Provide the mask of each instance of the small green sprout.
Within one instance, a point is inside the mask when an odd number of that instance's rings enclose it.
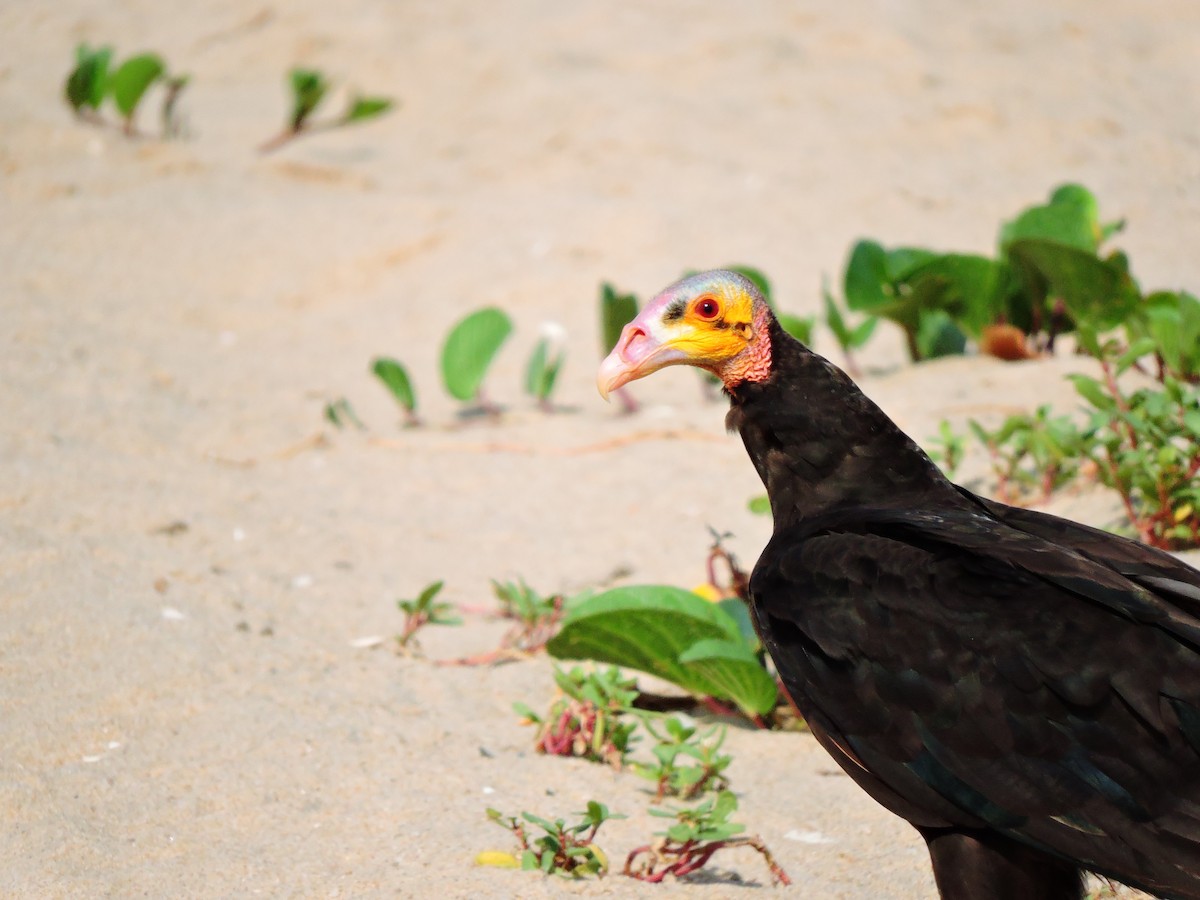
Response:
[[[533,397],[544,412],[554,412],[554,406],[550,399],[565,358],[565,331],[555,323],[546,323],[542,330],[542,335],[534,348],[526,368],[525,390]]]
[[[489,819],[512,833],[519,843],[520,857],[496,851],[486,851],[475,858],[478,864],[520,869],[574,878],[601,877],[608,872],[608,857],[595,843],[596,834],[606,820],[626,818],[622,815],[611,813],[604,803],[589,800],[586,811],[575,814],[582,820],[570,825],[562,818],[551,821],[528,812],[522,812],[520,818],[504,815],[491,807],[486,810]],[[526,831],[526,823],[536,826],[543,833],[531,840]]]
[[[616,346],[624,326],[636,316],[638,309],[638,301],[636,295],[629,293],[620,293],[611,283],[603,282],[600,289],[601,348],[602,356],[606,356]],[[630,414],[637,411],[637,402],[624,386],[614,392],[620,400],[625,414]]]
[[[80,44],[76,50],[76,65],[68,76],[64,89],[65,97],[76,114],[82,118],[99,121],[99,108],[107,92],[108,72],[113,53],[112,48],[107,46],[93,49],[86,44]]]
[[[635,738],[636,722],[627,721],[638,693],[636,681],[622,676],[616,666],[589,672],[577,666],[567,672],[556,667],[555,680],[560,693],[545,717],[539,716],[526,704],[514,702],[513,709],[526,723],[538,726],[534,749],[547,755],[574,756],[597,762],[604,762],[620,770]]]
[[[939,424],[938,434],[927,441],[928,446],[926,450],[928,455],[942,470],[947,478],[954,479],[965,455],[966,439],[964,435],[955,432],[949,421],[943,419]]]
[[[491,583],[494,595],[500,603],[500,616],[515,620],[514,628],[502,639],[502,647],[517,649],[524,653],[532,653],[542,649],[558,630],[564,614],[565,598],[562,594],[542,595],[529,586],[522,578],[514,582],[501,582],[493,579]]]
[[[733,847],[750,847],[762,855],[771,873],[773,882],[788,885],[792,882],[759,837],[742,835],[745,825],[729,820],[738,805],[736,797],[729,791],[723,791],[715,797],[690,808],[650,809],[649,814],[675,820],[654,844],[636,848],[628,855],[624,868],[625,875],[644,881],[661,882],[668,874],[680,877],[695,872],[704,866],[717,851]]]
[[[462,619],[452,613],[453,607],[450,603],[434,600],[445,584],[442,580],[429,585],[414,599],[402,599],[397,601],[398,608],[405,614],[405,621],[402,632],[396,637],[400,650],[407,650],[419,630],[428,625],[458,625],[462,623]]]
[[[324,409],[324,418],[339,430],[344,429],[348,423],[360,430],[364,430],[365,426],[346,397],[340,397],[326,403]]]
[[[654,763],[646,764],[634,763],[636,773],[656,783],[655,803],[666,797],[677,797],[684,800],[690,800],[708,791],[722,791],[728,788],[728,780],[724,772],[732,761],[732,757],[719,752],[727,733],[725,726],[715,726],[701,733],[695,725],[687,725],[676,715],[663,720],[664,733],[660,733],[653,727],[651,719],[647,718],[644,723],[647,729],[657,742],[651,751],[655,758]]]
[[[416,411],[417,402],[414,387],[406,369],[399,361],[388,357],[378,357],[372,361],[371,371],[387,388],[404,412],[406,427],[414,427],[420,424]]]
[[[292,104],[287,125],[279,134],[260,145],[259,152],[270,152],[304,134],[339,127],[377,117],[391,109],[395,104],[391,99],[377,96],[356,96],[338,118],[314,124],[310,119],[329,92],[330,84],[326,76],[319,70],[298,67],[291,70],[288,75],[288,83],[291,90]]]

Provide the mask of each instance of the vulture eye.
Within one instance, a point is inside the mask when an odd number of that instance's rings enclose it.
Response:
[[[701,318],[710,320],[716,318],[720,311],[720,307],[717,301],[710,297],[706,297],[699,300],[696,304],[694,308],[695,313]]]

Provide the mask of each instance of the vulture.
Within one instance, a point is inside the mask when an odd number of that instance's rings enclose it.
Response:
[[[1200,572],[1165,552],[1066,519],[994,502],[955,485],[841,370],[786,333],[753,283],[735,272],[713,271],[690,276],[659,292],[627,326],[597,374],[601,395],[666,366],[687,363],[720,377],[731,405],[726,424],[738,433],[769,495],[774,531],[753,570],[748,591],[754,624],[786,690],[825,750],[875,800],[913,825],[927,843],[938,891],[945,900],[1061,900],[1082,897],[1086,871],[1168,898],[1200,898]]]

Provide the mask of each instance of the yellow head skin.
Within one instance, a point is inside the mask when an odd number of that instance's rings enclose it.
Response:
[[[649,301],[641,312],[625,327],[614,349],[599,367],[597,385],[603,398],[619,387],[669,365],[691,364],[715,373],[729,389],[746,380],[763,380],[769,374],[770,340],[766,328],[771,312],[752,282],[735,272],[716,270],[690,276],[665,289]]]

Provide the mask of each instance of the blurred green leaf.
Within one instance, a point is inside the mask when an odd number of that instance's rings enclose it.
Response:
[[[1007,252],[1009,245],[1018,240],[1038,239],[1072,247],[1094,255],[1100,243],[1102,235],[1096,199],[1090,191],[1078,184],[1066,184],[1053,191],[1047,203],[1028,208],[1001,228],[999,240],[1002,254]]]
[[[293,99],[292,112],[290,122],[293,131],[298,131],[324,98],[329,86],[324,74],[317,70],[295,68],[290,71],[289,78]]]
[[[447,390],[454,398],[466,402],[477,396],[485,375],[497,352],[512,331],[512,324],[508,315],[498,308],[488,307],[469,314],[452,329],[443,347],[441,359],[443,380]]]
[[[1139,304],[1138,286],[1129,275],[1124,257],[1115,256],[1102,260],[1090,252],[1065,244],[1043,239],[1023,238],[1008,245],[1009,258],[1025,289],[1037,306],[1045,307],[1047,298],[1061,299],[1071,317],[1081,326],[1085,325],[1094,331],[1104,331],[1122,323]]]
[[[610,283],[606,282],[601,285],[600,299],[602,334],[602,353],[606,355],[616,346],[624,326],[636,316],[638,305],[636,296],[632,294],[620,294]]]
[[[804,344],[809,345],[812,341],[812,333],[815,322],[814,317],[803,317],[781,312],[775,315],[784,331]]]
[[[349,123],[361,121],[382,115],[393,107],[394,103],[391,99],[380,97],[356,97],[343,118],[344,123]]]
[[[916,339],[920,359],[932,359],[946,356],[963,354],[965,348],[966,338],[949,313],[939,308],[921,312],[917,330]]]
[[[552,393],[565,356],[559,349],[551,355],[551,341],[543,336],[536,344],[527,364],[525,384],[525,391],[540,401],[547,401]]]
[[[164,73],[165,67],[160,57],[152,53],[146,53],[131,57],[123,62],[110,77],[109,88],[115,104],[124,118],[129,120],[149,86]]]
[[[113,52],[111,47],[91,48],[84,43],[76,47],[76,65],[67,78],[64,91],[67,101],[76,112],[86,107],[93,110],[97,109],[102,101],[107,89],[108,69]]]
[[[398,403],[409,413],[415,412],[416,406],[416,398],[414,389],[406,369],[399,361],[386,357],[379,357],[372,362],[372,372],[385,386],[391,393]]]

